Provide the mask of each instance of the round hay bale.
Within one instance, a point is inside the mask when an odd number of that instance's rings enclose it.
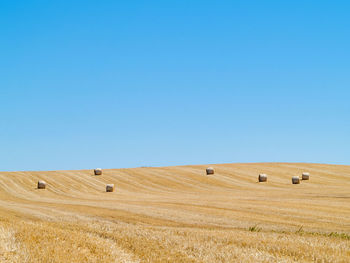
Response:
[[[107,184],[106,187],[106,192],[114,192],[114,188],[115,190],[114,184]]]
[[[206,170],[206,174],[209,175],[216,173],[215,172],[213,167],[208,167]]]
[[[102,175],[102,169],[101,168],[97,168],[95,169],[94,170],[94,174],[97,175]]]
[[[38,189],[45,189],[46,187],[46,182],[41,180],[39,180],[37,186]]]
[[[293,176],[292,179],[292,184],[300,184],[300,180],[299,176]]]
[[[302,180],[309,180],[310,174],[307,172],[303,172],[302,175]]]
[[[265,174],[259,174],[259,178],[258,176],[259,182],[267,182],[267,175]]]

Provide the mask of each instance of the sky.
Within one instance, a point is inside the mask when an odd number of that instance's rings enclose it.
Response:
[[[24,1],[14,0],[0,2],[0,171],[113,168],[247,162],[301,162],[350,164],[350,20],[348,14],[350,3],[346,1],[167,1],[63,1]]]

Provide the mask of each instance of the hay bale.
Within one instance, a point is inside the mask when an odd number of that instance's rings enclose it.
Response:
[[[46,187],[46,182],[41,180],[39,180],[37,186],[38,189],[45,189]]]
[[[292,184],[300,184],[300,180],[299,176],[293,176],[292,179]]]
[[[265,174],[259,174],[259,178],[258,176],[259,182],[267,182],[267,175]]]
[[[206,170],[206,174],[209,175],[216,173],[215,172],[213,167],[208,167]]]
[[[302,180],[309,180],[310,174],[307,172],[303,172],[302,175]]]
[[[101,168],[97,168],[95,169],[94,170],[94,174],[97,175],[102,175],[102,169]]]
[[[114,184],[107,184],[106,187],[106,192],[114,192],[114,188],[115,190]]]

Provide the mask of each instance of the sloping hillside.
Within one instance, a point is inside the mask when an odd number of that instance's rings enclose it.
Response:
[[[228,164],[212,165],[215,169],[215,175],[205,175],[206,165],[173,167],[121,169],[103,170],[102,176],[95,176],[92,170],[36,172],[0,172],[0,262],[180,262],[285,262],[322,260],[326,262],[350,262],[350,166],[313,164],[273,163],[254,164]],[[295,175],[301,176],[302,172],[310,172],[310,180],[292,186],[291,177]],[[258,183],[258,173],[267,173],[269,182]],[[105,192],[106,183],[114,183],[117,191],[110,193]],[[37,189],[37,180],[47,181],[47,189]]]

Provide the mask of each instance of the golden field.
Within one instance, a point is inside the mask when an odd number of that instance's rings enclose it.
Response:
[[[213,165],[216,174],[206,176],[205,165],[152,168],[115,169],[103,170],[102,176],[94,176],[93,170],[34,172],[0,172],[0,262],[350,262],[350,166],[295,163],[255,163],[251,164],[225,164]],[[291,185],[291,177],[295,175],[301,176],[302,172],[310,172],[310,180],[297,185]],[[268,173],[268,183],[258,183],[258,173]],[[110,193],[104,192],[107,183],[114,183],[117,191]],[[37,180],[47,181],[47,189],[37,189]]]

